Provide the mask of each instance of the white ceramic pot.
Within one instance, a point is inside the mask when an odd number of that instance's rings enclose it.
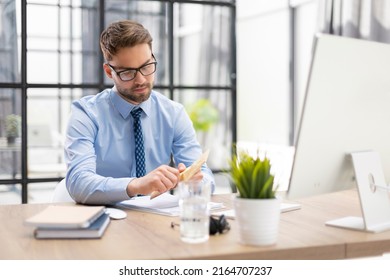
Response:
[[[281,199],[276,198],[274,199],[246,199],[235,197],[234,202],[235,214],[237,222],[239,234],[239,242],[246,245],[252,245],[263,246],[275,244],[277,240],[280,220],[280,209]]]

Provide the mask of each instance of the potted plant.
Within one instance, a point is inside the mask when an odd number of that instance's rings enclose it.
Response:
[[[188,105],[186,107],[187,112],[192,122],[197,135],[199,141],[202,146],[210,148],[213,154],[213,156],[209,158],[208,164],[210,168],[214,168],[219,169],[221,164],[220,159],[223,158],[224,153],[223,146],[210,135],[208,133],[212,128],[219,120],[219,113],[218,109],[214,106],[210,100],[205,98],[200,98],[195,102]],[[227,163],[225,159],[223,159],[223,163]]]
[[[234,199],[234,206],[239,232],[239,242],[248,245],[271,245],[276,243],[278,234],[280,215],[280,206],[281,200],[276,195],[277,187],[274,186],[274,176],[271,172],[271,163],[269,157],[260,158],[259,153],[254,158],[246,152],[235,153],[229,164],[231,178],[238,192]]]
[[[219,114],[217,109],[213,106],[209,99],[201,98],[196,102],[190,105],[186,108],[195,130],[199,132],[206,132],[217,122],[219,118]]]
[[[21,125],[21,118],[19,115],[13,114],[11,114],[6,116],[6,120],[5,124],[6,132],[7,142],[11,144],[15,143],[15,139],[18,137],[20,137]]]

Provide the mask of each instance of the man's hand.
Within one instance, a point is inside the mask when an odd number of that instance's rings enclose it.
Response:
[[[171,167],[167,165],[162,165],[160,166],[143,177],[138,178],[134,179],[128,184],[127,188],[127,192],[130,197],[134,196],[138,194],[148,195],[154,191],[161,193],[168,191],[173,188],[177,185],[180,179],[180,173],[186,169],[185,165],[181,163],[177,168]]]
[[[179,181],[183,181],[183,174],[188,170],[183,163],[181,163],[178,165],[178,169],[180,173],[180,176]],[[203,176],[203,175],[199,170],[194,173],[193,172],[192,179],[190,180],[198,181],[202,180]],[[162,192],[157,191],[153,191],[151,194],[150,199],[153,199],[162,194]]]
[[[191,176],[190,180],[193,181],[201,181],[203,178],[203,174],[200,169],[200,168],[199,166],[199,170]],[[186,170],[186,166],[182,163],[181,162],[178,166],[178,167],[180,171],[180,173],[184,172]],[[181,167],[183,168],[180,168]]]

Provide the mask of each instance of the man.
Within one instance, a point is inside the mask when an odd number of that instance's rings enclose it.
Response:
[[[191,122],[183,106],[152,90],[157,63],[152,51],[152,38],[148,31],[139,23],[128,20],[114,22],[101,33],[100,44],[105,61],[103,66],[106,76],[113,80],[114,87],[103,91],[94,96],[86,96],[73,103],[65,143],[65,153],[68,169],[66,176],[66,183],[69,193],[76,202],[86,204],[111,204],[128,199],[137,195],[148,195],[155,191],[162,193],[175,188],[179,181],[181,173],[201,156],[202,150],[196,139],[196,135]],[[195,174],[194,179],[210,181],[213,189],[215,185],[211,170],[204,164],[199,172]],[[177,167],[168,166],[172,155]]]

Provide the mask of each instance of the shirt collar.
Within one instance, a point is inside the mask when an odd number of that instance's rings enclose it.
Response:
[[[130,103],[121,97],[115,88],[116,87],[112,87],[110,94],[110,97],[111,101],[114,106],[122,116],[125,119],[129,116],[131,111],[136,107],[141,107],[147,116],[150,114],[151,108],[151,97],[150,97],[139,105],[135,105]],[[152,90],[151,96],[153,94],[154,94]]]

